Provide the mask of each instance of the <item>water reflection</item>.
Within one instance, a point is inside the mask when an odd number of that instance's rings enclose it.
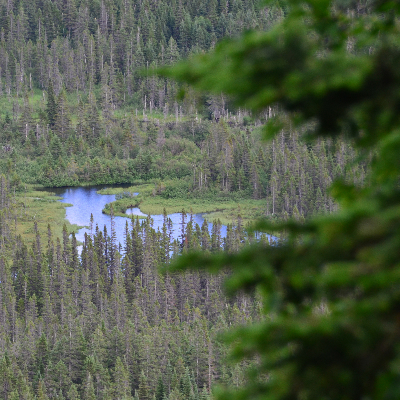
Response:
[[[126,214],[134,216],[139,216],[146,217],[147,215],[141,212],[139,208],[137,207],[133,207],[135,208],[130,208],[126,210]]]

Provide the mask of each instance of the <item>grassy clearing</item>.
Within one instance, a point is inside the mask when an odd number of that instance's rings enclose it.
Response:
[[[58,237],[62,241],[62,230],[65,222],[68,233],[77,232],[81,227],[75,225],[71,225],[65,218],[65,207],[70,205],[60,202],[58,197],[52,193],[44,191],[36,191],[31,186],[26,193],[21,193],[16,197],[18,214],[17,215],[17,234],[21,235],[25,242],[30,243],[35,239],[34,226],[35,220],[38,225],[38,229],[41,235],[42,245],[47,246],[47,234],[48,224],[50,224],[54,239]]]
[[[144,194],[149,195],[152,191],[154,187],[154,184],[144,184],[138,183],[138,184],[130,186],[131,187],[111,187],[102,189],[98,191],[97,192],[97,193],[105,195],[116,195],[121,194],[125,192],[134,193],[138,193],[142,195]]]
[[[35,121],[40,120],[45,112],[47,104],[47,91],[41,89],[35,88],[27,92],[28,96],[29,107],[32,113],[32,117]],[[67,101],[69,115],[71,122],[73,130],[78,122],[78,112],[79,100],[86,104],[88,100],[88,93],[80,92],[65,93]],[[0,118],[4,119],[7,114],[11,119],[13,116],[15,104],[18,103],[20,109],[24,108],[25,96],[22,94],[17,98],[14,93],[11,97],[5,96],[0,96]],[[130,115],[136,116],[141,119],[143,110],[131,104],[125,104],[113,112],[113,119],[121,120]],[[165,119],[163,112],[154,110],[150,113],[148,109],[146,112],[146,118],[150,120],[164,120],[167,122],[174,122],[176,118],[174,114],[168,114]],[[98,102],[102,101],[101,100],[102,93],[100,85],[94,88],[93,92]],[[190,116],[185,116],[180,120],[189,120]],[[45,123],[42,119],[41,123]],[[102,119],[101,112],[100,119]]]
[[[239,214],[241,216],[244,224],[256,222],[259,219],[265,217],[265,201],[259,200],[246,199],[239,203],[235,202],[231,202],[227,204],[227,207],[220,211],[221,210],[214,211],[204,216],[207,220],[211,222],[218,219],[220,220],[222,224],[226,225],[230,223],[236,223]]]
[[[244,223],[253,222],[257,219],[264,216],[265,200],[244,199],[240,201],[234,201],[227,199],[216,200],[198,199],[178,199],[180,198],[167,199],[155,194],[155,184],[145,184],[141,185],[137,185],[127,188],[109,188],[101,190],[97,193],[104,194],[113,194],[118,195],[124,192],[139,193],[139,195],[131,198],[123,198],[107,205],[103,210],[106,214],[110,214],[110,204],[113,204],[114,211],[115,215],[124,216],[127,209],[133,207],[139,207],[143,213],[153,215],[162,214],[165,207],[167,214],[177,213],[181,211],[206,214],[205,219],[212,221],[219,218],[222,224],[227,224],[237,220],[239,213],[242,217]]]

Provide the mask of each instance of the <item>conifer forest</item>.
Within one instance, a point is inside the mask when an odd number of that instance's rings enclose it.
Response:
[[[214,383],[237,389],[246,382],[246,371],[259,365],[257,357],[234,364],[226,362],[230,347],[220,337],[228,329],[274,317],[263,312],[263,302],[257,290],[226,297],[223,283],[231,273],[228,267],[215,274],[198,270],[178,272],[168,267],[193,251],[217,257],[235,254],[251,245],[276,246],[287,238],[284,231],[273,240],[266,234],[249,230],[239,210],[222,236],[220,220],[198,226],[189,208],[183,211],[179,239],[172,239],[170,219],[165,211],[162,229],[154,229],[151,218],[132,218],[126,224],[123,243],[116,241],[112,208],[110,231],[92,221],[83,242],[78,241],[71,226],[55,219],[47,223],[31,206],[35,201],[49,207],[55,200],[34,195],[37,189],[98,185],[154,185],[153,198],[190,201],[195,199],[213,202],[257,200],[257,215],[272,221],[303,221],[336,212],[340,207],[328,190],[336,179],[361,188],[368,184],[371,154],[365,155],[343,136],[307,140],[314,121],[299,127],[290,124],[279,102],[256,112],[233,102],[228,94],[194,90],[188,83],[179,82],[157,71],[211,51],[225,38],[236,38],[248,30],[267,32],[286,18],[287,8],[281,1],[266,6],[252,0],[0,0],[0,400],[64,399],[69,400],[212,400]],[[285,122],[271,141],[263,141],[264,125],[279,116]]]

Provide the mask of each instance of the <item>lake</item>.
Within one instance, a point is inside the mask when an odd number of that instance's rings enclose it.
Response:
[[[111,216],[102,213],[104,206],[108,203],[115,201],[115,195],[103,195],[96,192],[109,186],[91,186],[88,187],[54,188],[50,190],[61,197],[61,202],[72,204],[72,207],[66,207],[66,218],[70,223],[88,227],[80,229],[76,236],[77,240],[84,242],[84,233],[90,233],[90,215],[93,214],[94,224],[94,229],[97,224],[102,231],[105,224],[109,235],[111,231]],[[117,241],[124,245],[124,236],[126,221],[130,221],[130,217],[123,217],[115,216],[115,228],[117,237]],[[174,239],[180,237],[182,216],[180,212],[167,215],[172,220],[172,235]],[[162,229],[163,221],[163,214],[159,215],[152,215],[154,230]],[[202,225],[204,220],[202,214],[193,214],[193,222]],[[133,208],[126,211],[131,215],[146,216],[137,208]],[[227,226],[221,225],[221,236],[225,238]],[[208,223],[210,233],[211,233],[212,223]],[[190,219],[188,215],[186,222]]]

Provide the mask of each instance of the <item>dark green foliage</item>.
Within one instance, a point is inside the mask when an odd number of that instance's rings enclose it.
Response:
[[[36,358],[37,365],[35,369],[37,372],[39,376],[44,376],[45,371],[48,361],[48,344],[45,335],[42,335],[39,340],[37,344],[37,354],[35,358]]]
[[[156,400],[163,400],[166,393],[166,392],[162,378],[160,377],[157,385],[156,392],[155,396]]]
[[[55,128],[54,127],[56,123],[57,115],[57,104],[56,97],[54,91],[52,82],[50,81],[48,86],[47,97],[47,102],[46,111],[48,124],[49,124],[51,128]]]
[[[249,370],[247,383],[237,390],[218,390],[219,399],[397,399],[400,393],[398,365],[399,328],[397,319],[400,294],[397,283],[399,262],[399,159],[400,141],[398,112],[400,77],[398,72],[399,42],[398,18],[400,11],[397,2],[381,1],[343,3],[332,1],[288,1],[284,10],[287,17],[268,32],[252,32],[219,45],[212,54],[198,56],[169,70],[163,70],[167,75],[186,81],[203,90],[223,91],[229,94],[239,103],[258,112],[277,103],[282,111],[267,127],[267,136],[276,138],[276,130],[289,124],[305,128],[311,138],[335,137],[346,133],[366,155],[373,151],[373,161],[366,187],[336,181],[331,192],[340,205],[340,211],[330,216],[314,218],[302,224],[292,220],[276,226],[260,221],[255,230],[284,231],[287,238],[277,246],[254,245],[234,255],[222,254],[211,256],[196,254],[180,257],[176,268],[199,267],[215,272],[229,265],[231,273],[224,285],[231,295],[241,290],[256,291],[262,296],[264,313],[268,316],[263,322],[232,331],[227,337],[233,345],[232,359],[239,360],[258,357],[257,367]],[[323,193],[318,190],[316,199],[319,203]]]

